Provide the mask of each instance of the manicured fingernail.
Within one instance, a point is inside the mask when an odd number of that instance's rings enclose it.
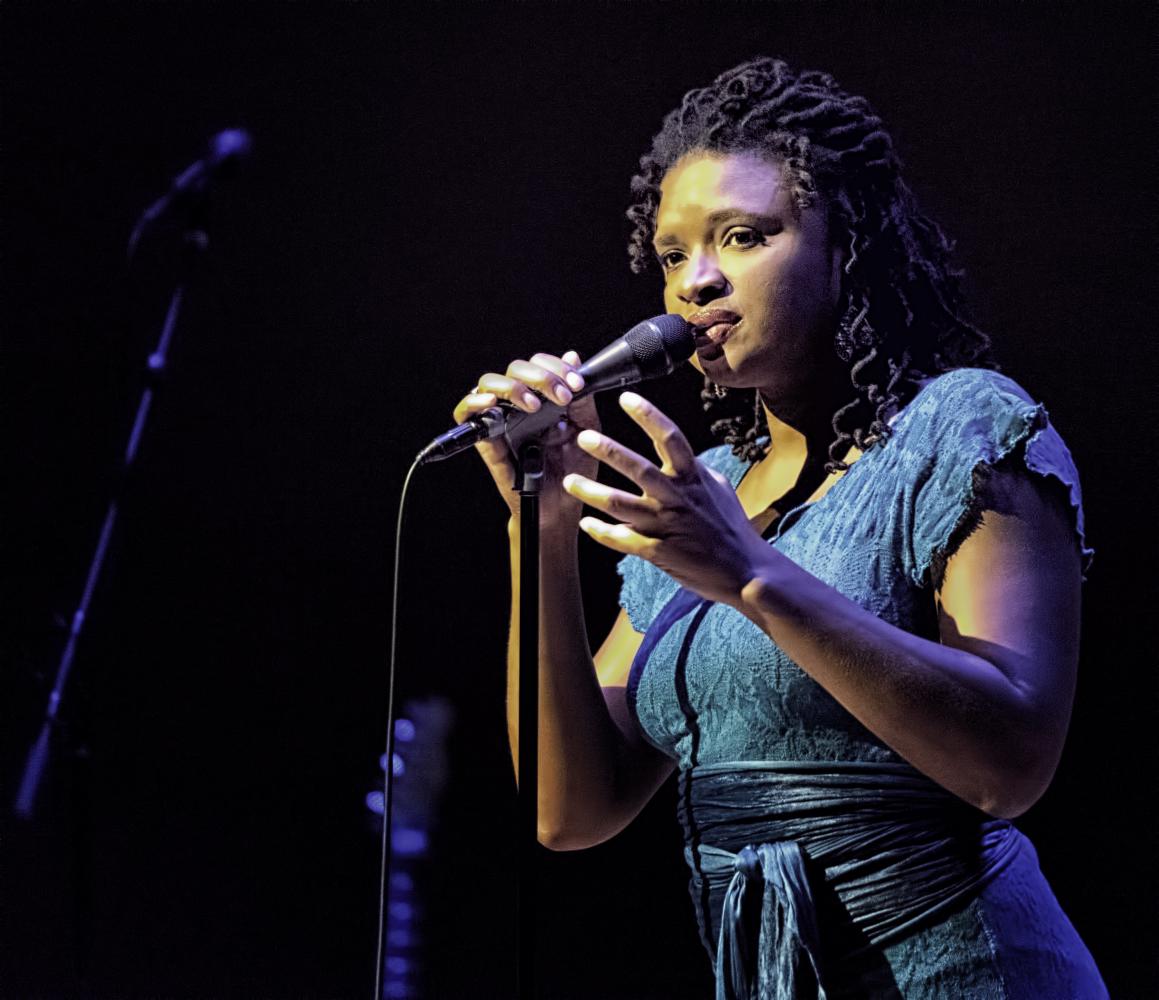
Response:
[[[640,408],[644,401],[640,396],[632,392],[623,392],[620,397],[621,406],[626,409],[636,409]]]
[[[567,405],[573,398],[572,392],[565,386],[555,386],[555,395],[558,402],[563,405]]]
[[[600,442],[600,435],[596,432],[586,428],[577,435],[577,443],[584,448],[595,448]]]
[[[541,404],[539,398],[532,393],[526,392],[523,395],[524,403],[533,410],[538,410]]]
[[[583,377],[576,371],[566,373],[565,379],[572,390],[577,391],[583,388],[584,382]]]

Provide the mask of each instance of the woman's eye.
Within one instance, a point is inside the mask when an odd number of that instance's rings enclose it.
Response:
[[[684,256],[680,251],[669,251],[659,255],[658,259],[663,270],[667,271],[678,265]]]
[[[725,235],[722,245],[729,246],[735,246],[746,248],[756,246],[764,243],[764,235],[756,230],[748,228],[735,228],[728,231]]]

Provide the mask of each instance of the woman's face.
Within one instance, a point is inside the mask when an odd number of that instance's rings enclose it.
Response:
[[[798,211],[780,165],[756,153],[720,154],[690,153],[669,170],[662,182],[653,244],[665,276],[664,300],[667,311],[683,316],[699,329],[693,364],[717,384],[729,387],[758,387],[769,401],[798,392],[815,377],[832,374],[838,361],[832,344],[837,305],[840,297],[841,251],[830,243],[824,209],[815,206]]]

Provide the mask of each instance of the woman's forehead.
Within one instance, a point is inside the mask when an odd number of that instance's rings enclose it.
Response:
[[[667,172],[660,184],[661,198],[657,215],[657,228],[665,223],[678,224],[683,218],[713,213],[723,208],[736,208],[744,211],[765,212],[791,204],[790,187],[781,163],[756,153],[717,154],[701,152],[686,155]]]

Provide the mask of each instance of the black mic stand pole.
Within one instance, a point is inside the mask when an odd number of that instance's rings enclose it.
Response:
[[[181,271],[172,294],[156,348],[147,359],[146,380],[120,468],[120,474],[108,506],[78,606],[72,617],[67,641],[61,657],[38,737],[30,749],[14,806],[17,817],[32,819],[39,788],[48,762],[52,733],[57,724],[58,712],[92,599],[97,587],[118,517],[121,498],[134,465],[158,384],[166,368],[169,351],[186,289],[192,277],[195,265],[208,249],[208,235],[199,220],[202,212],[195,212],[184,234]]]
[[[519,624],[518,651],[518,797],[517,858],[518,876],[517,899],[518,1000],[534,1000],[534,977],[536,946],[538,828],[537,824],[539,647],[539,550],[540,546],[539,503],[544,471],[543,449],[538,439],[530,439],[520,446],[517,457],[517,487],[520,495]]]

